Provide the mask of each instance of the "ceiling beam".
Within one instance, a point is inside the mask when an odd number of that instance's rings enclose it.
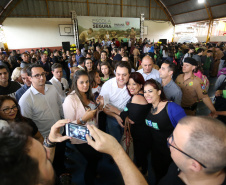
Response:
[[[58,2],[66,2],[81,3],[88,3],[86,2],[77,1],[65,0],[49,0],[47,1]],[[94,4],[109,5],[116,5],[121,6],[121,2],[120,4],[110,3],[103,3],[93,2],[89,2],[89,4]],[[130,5],[122,4],[122,6],[127,6],[140,7],[149,8],[149,6],[144,6]],[[43,1],[45,0],[41,0]]]
[[[150,0],[149,5],[149,21],[151,18],[151,1],[153,0]]]
[[[160,1],[162,0],[154,0],[157,4],[163,11],[167,17],[170,22],[171,22],[174,27],[175,25],[174,20],[173,19],[169,12],[166,8],[165,5]]]
[[[184,14],[193,12],[206,9],[205,7],[203,8],[202,8],[190,11],[180,13],[176,14],[172,14],[172,16],[176,16]],[[215,5],[208,7],[211,8],[213,7],[225,5],[226,3],[221,4]]]
[[[187,0],[173,4],[169,5],[166,5],[167,8],[170,7],[174,6],[185,3],[185,2],[192,1],[190,0]]]
[[[121,12],[120,14],[122,18],[123,16],[123,0],[119,1],[121,2],[120,5],[120,11],[121,9],[120,13]]]
[[[8,4],[7,5],[6,9],[5,7],[2,13],[1,11],[0,18],[0,24],[2,24],[7,17],[10,16],[10,15],[15,8],[16,8],[18,4],[20,4],[22,0],[13,0],[9,3],[11,4]],[[5,15],[3,15],[5,11],[6,11],[9,10],[7,14]],[[16,5],[12,6],[12,8],[10,11],[9,8],[11,8],[11,6],[10,5],[13,4],[11,5],[15,4]]]
[[[87,0],[87,14],[89,17],[89,0]]]
[[[48,15],[48,18],[50,13],[49,12],[48,1],[49,0],[44,1],[46,2],[46,6]]]

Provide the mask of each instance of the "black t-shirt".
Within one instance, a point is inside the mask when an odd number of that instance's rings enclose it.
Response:
[[[135,122],[136,125],[140,124],[144,124],[145,122],[145,118],[146,118],[148,113],[149,113],[151,106],[151,104],[142,105],[140,104],[131,103],[131,100],[133,99],[130,99],[123,111],[120,113],[120,117],[125,121],[126,117],[128,116],[131,120]]]
[[[170,166],[166,175],[161,180],[158,184],[159,185],[185,185],[185,184],[178,176],[180,172],[180,170],[173,161]],[[222,185],[226,185],[226,178],[223,183],[222,184]]]
[[[9,81],[8,86],[6,87],[0,86],[0,95],[7,95],[15,98],[15,94],[17,90],[21,88],[21,85],[18,83],[14,81]]]

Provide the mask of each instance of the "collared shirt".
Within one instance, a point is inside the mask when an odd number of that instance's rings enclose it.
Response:
[[[31,86],[23,95],[20,99],[19,104],[21,108],[21,112],[24,117],[27,117],[31,119],[35,123],[43,137],[48,136],[51,128],[56,122],[64,117],[63,114],[62,103],[60,97],[57,92],[54,86],[46,84],[45,87],[45,93],[44,95],[38,91],[31,85]],[[61,129],[61,133],[63,133],[63,129]]]
[[[115,77],[105,82],[101,89],[100,95],[104,97],[105,104],[111,103],[110,104],[116,107],[122,111],[125,107],[130,98],[131,98],[126,87],[126,84],[123,88],[119,88],[117,84],[116,77]]]
[[[19,101],[22,96],[30,87],[31,86],[27,86],[25,83],[21,88],[16,91],[16,95],[15,96],[17,101],[19,102]]]
[[[82,70],[85,70],[85,68],[80,65],[76,66],[78,67]]]
[[[78,55],[76,53],[76,57],[77,65],[80,63],[78,63],[80,58],[83,57],[82,54]]]
[[[145,46],[144,49],[144,53],[149,53],[147,52],[151,49],[150,48]]]
[[[61,100],[63,104],[65,97],[66,99],[66,93],[65,93],[68,88],[69,90],[69,86],[67,80],[65,78],[61,78],[61,82],[53,76],[51,80],[50,81],[52,84],[56,89],[61,99]],[[62,88],[62,83],[64,88],[63,90]]]
[[[152,67],[152,71],[148,74],[144,73],[143,70],[143,69],[138,70],[137,72],[141,73],[144,78],[145,82],[146,81],[152,78],[153,79],[155,79],[160,78],[159,73],[159,71],[153,68]]]
[[[163,86],[163,90],[166,96],[167,100],[172,101],[178,104],[179,105],[181,105],[182,96],[182,92],[179,86],[171,79],[171,80],[167,85]],[[163,79],[159,78],[155,80],[162,84],[162,80]]]
[[[184,107],[191,107],[194,103],[198,102],[202,99],[208,97],[206,87],[201,79],[193,74],[192,75],[191,77],[185,80],[184,79],[184,74],[180,74],[175,81],[177,85],[181,88],[182,92],[182,97],[181,106]]]

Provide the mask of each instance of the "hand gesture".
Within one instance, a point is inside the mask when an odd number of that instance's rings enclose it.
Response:
[[[94,118],[95,114],[96,116],[97,109],[94,110],[88,109],[82,117],[82,120],[86,122],[91,119]]]
[[[121,147],[121,146],[117,141],[115,138],[110,135],[103,132],[97,128],[93,125],[87,125],[88,130],[89,130],[91,135],[94,139],[96,141],[93,141],[87,133],[86,138],[87,140],[89,145],[91,146],[96,150],[100,152],[102,152],[111,155],[111,156],[116,155],[117,155],[117,153]]]
[[[118,123],[122,128],[124,128],[123,121],[120,116],[116,115],[114,116]]]
[[[51,128],[49,136],[49,140],[52,142],[62,142],[68,139],[71,139],[71,137],[67,136],[62,136],[60,133],[60,128],[64,126],[71,121],[68,119],[63,119],[65,120],[60,120],[55,123]]]
[[[104,105],[104,100],[103,96],[99,95],[96,100],[96,103],[99,104],[100,104],[98,108],[100,110],[102,110]]]
[[[114,113],[118,115],[120,115],[121,112],[115,107],[109,104],[108,103],[105,107],[105,108]]]

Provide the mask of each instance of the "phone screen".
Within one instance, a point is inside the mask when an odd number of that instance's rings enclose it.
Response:
[[[97,104],[94,110],[98,108],[100,104],[101,103]]]
[[[86,134],[90,135],[89,131],[86,126],[84,126],[72,123],[70,123],[66,125],[66,135],[67,135],[74,138],[85,141],[87,142],[86,138]]]

